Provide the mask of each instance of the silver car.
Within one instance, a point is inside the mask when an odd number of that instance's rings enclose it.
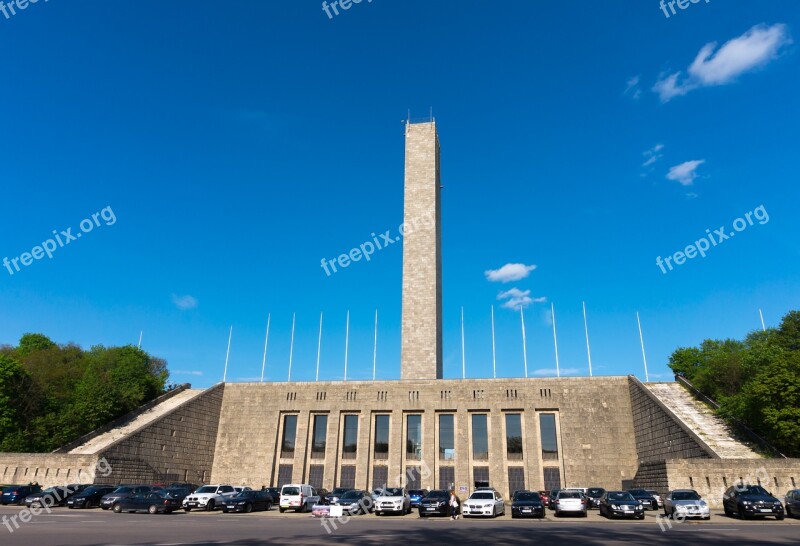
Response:
[[[587,517],[587,499],[580,491],[574,490],[560,490],[554,503],[554,508],[555,516],[558,517],[568,513],[576,513],[583,517]]]
[[[468,499],[464,501],[460,511],[464,517],[473,516],[484,516],[495,517],[501,514],[505,514],[505,505],[503,500],[498,492],[490,489],[478,489]]]
[[[664,501],[664,512],[666,517],[691,518],[701,518],[706,520],[710,519],[710,509],[708,505],[695,490],[682,489],[680,490],[674,490],[669,493]]]

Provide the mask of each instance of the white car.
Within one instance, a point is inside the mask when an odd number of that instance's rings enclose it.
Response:
[[[688,518],[697,517],[708,520],[711,517],[709,505],[700,496],[695,490],[674,490],[668,494],[664,503],[664,512],[666,517]]]
[[[505,513],[505,505],[503,499],[498,492],[490,489],[477,490],[467,499],[462,503],[461,512],[464,517],[471,516],[484,516],[495,517]]]
[[[216,507],[221,506],[227,498],[235,496],[237,493],[234,487],[230,485],[207,485],[199,488],[193,493],[187,496],[183,501],[182,506],[187,513],[194,509],[201,509],[209,511],[213,511]]]
[[[587,517],[587,499],[580,490],[560,490],[554,503],[554,508],[555,516],[559,517],[566,513],[578,513],[583,517]]]
[[[314,488],[307,484],[290,484],[282,486],[281,490],[279,504],[279,512],[282,513],[286,510],[294,510],[301,513],[311,511],[314,505],[319,503],[321,499]]]
[[[387,513],[394,513],[407,514],[411,513],[411,502],[410,497],[404,488],[388,488],[381,491],[381,493],[374,502],[374,510],[376,515],[381,515]]]

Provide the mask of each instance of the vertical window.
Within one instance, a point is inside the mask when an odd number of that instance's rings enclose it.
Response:
[[[407,415],[407,445],[406,454],[407,458],[417,460],[421,459],[422,451],[422,446],[421,415]]]
[[[474,466],[473,471],[474,487],[490,487],[489,478],[489,467],[481,466]]]
[[[312,450],[312,458],[325,458],[327,427],[327,415],[315,415],[314,418],[313,437]]]
[[[388,467],[383,465],[378,466],[373,466],[373,477],[372,490],[386,487],[388,483]]]
[[[543,469],[543,477],[544,485],[546,490],[550,491],[554,489],[561,489],[560,468],[553,468],[547,467]]]
[[[318,465],[312,464],[309,468],[309,479],[308,484],[317,489],[322,488],[322,484],[324,475],[324,465]]]
[[[357,447],[358,423],[358,415],[346,415],[344,419],[344,429],[342,450],[344,459],[353,459],[356,457]]]
[[[390,415],[375,415],[375,430],[374,451],[376,460],[384,460],[388,459],[389,445],[389,439]]]
[[[443,466],[439,468],[439,489],[449,490],[455,487],[455,475],[453,466]]]
[[[453,460],[455,455],[454,432],[454,415],[450,414],[439,414],[439,460]]]
[[[487,414],[472,414],[472,436],[473,460],[488,460],[488,439],[487,418]]]
[[[284,424],[281,449],[281,457],[293,457],[294,453],[297,422],[297,415],[284,415]]]
[[[514,493],[517,491],[525,490],[524,468],[520,467],[509,467],[508,470],[509,490],[513,498]]]
[[[522,460],[523,456],[522,431],[521,424],[521,415],[517,413],[510,413],[505,415],[506,433],[506,444],[507,458],[510,460]]]
[[[410,466],[406,468],[406,489],[421,489],[421,476],[420,467]]]
[[[277,486],[282,487],[283,485],[292,483],[293,465],[289,464],[280,464],[278,474],[278,481]]]
[[[341,474],[339,486],[351,489],[355,488],[356,469],[356,465],[343,465],[341,468]]]
[[[549,414],[540,414],[540,428],[542,452],[542,460],[558,460],[558,445],[556,427],[556,415],[547,413]]]

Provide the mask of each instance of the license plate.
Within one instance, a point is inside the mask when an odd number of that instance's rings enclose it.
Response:
[[[196,507],[198,504],[194,502],[190,502],[186,504],[188,505],[186,506],[191,507]]]
[[[772,510],[770,509],[760,509],[760,512],[772,512]]]
[[[426,510],[431,511],[435,511],[436,509],[437,508],[429,507],[427,508],[426,509]]]
[[[529,512],[532,510],[529,508],[524,508],[523,507],[522,512]]]
[[[625,515],[626,514],[631,514],[635,512],[632,510],[624,510]]]

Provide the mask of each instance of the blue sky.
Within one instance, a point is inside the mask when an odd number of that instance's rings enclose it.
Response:
[[[793,2],[716,1],[691,4],[667,18],[656,0],[460,2],[378,0],[356,4],[329,19],[317,1],[37,2],[0,21],[2,110],[0,258],[17,259],[60,231],[80,232],[80,221],[110,206],[87,233],[27,266],[0,268],[0,343],[15,343],[24,332],[43,332],[60,343],[134,345],[143,330],[143,349],[168,360],[173,381],[205,386],[221,381],[229,326],[234,325],[228,380],[259,378],[267,314],[271,316],[267,379],[287,380],[292,313],[297,313],[292,379],[314,380],[319,314],[324,312],[320,379],[343,377],[346,311],[350,310],[349,379],[371,378],[374,309],[379,309],[378,378],[399,378],[402,247],[397,243],[328,277],[319,265],[403,222],[403,118],[435,115],[442,145],[443,282],[445,377],[461,377],[460,312],[464,306],[467,377],[492,377],[490,310],[495,305],[498,377],[523,375],[519,311],[505,307],[497,295],[515,288],[524,301],[529,375],[553,375],[554,351],[549,309],[555,303],[561,369],[570,376],[588,374],[581,302],[587,305],[594,374],[644,376],[636,319],[640,312],[651,379],[670,379],[667,360],[673,350],[711,338],[740,337],[760,326],[758,308],[771,326],[798,304],[798,174],[800,5]],[[761,206],[769,216],[664,274],[656,263],[700,239]],[[485,273],[519,263],[528,276],[507,282],[490,282]]]

